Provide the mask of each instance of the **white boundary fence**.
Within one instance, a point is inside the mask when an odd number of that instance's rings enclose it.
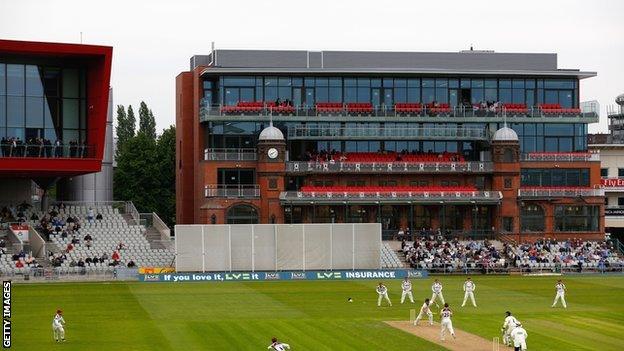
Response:
[[[254,224],[210,225],[176,225],[175,245],[176,249],[176,271],[181,272],[274,271],[294,270],[298,271],[315,270],[338,270],[377,269],[381,268],[381,225],[378,223],[354,224]]]

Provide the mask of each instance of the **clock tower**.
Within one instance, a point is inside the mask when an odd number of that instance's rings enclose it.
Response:
[[[285,187],[285,160],[286,146],[283,134],[278,128],[274,127],[271,120],[269,127],[262,130],[258,138],[257,150],[258,154],[257,163],[257,182],[260,188],[260,201],[261,199],[260,213],[261,223],[284,223],[284,213],[280,203],[279,196]]]

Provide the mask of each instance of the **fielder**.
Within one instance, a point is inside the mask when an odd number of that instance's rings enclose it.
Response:
[[[430,326],[431,325],[433,325],[433,314],[430,309],[430,300],[427,298],[422,306],[419,313],[414,322],[414,325],[417,326],[419,321],[426,315],[428,316]]]
[[[564,308],[568,308],[565,299],[565,294],[566,288],[561,279],[560,279],[556,285],[555,287],[556,289],[556,296],[554,301],[551,307],[555,307],[559,299],[560,299],[562,304]]]
[[[290,345],[285,343],[278,342],[277,338],[273,336],[272,340],[272,344],[268,346],[268,349],[271,349],[277,351],[281,351],[290,350]]]
[[[445,334],[447,330],[451,335],[452,335],[454,339],[456,338],[451,320],[452,312],[449,307],[448,303],[445,303],[443,308],[440,313],[441,315],[441,340],[444,341],[445,339]]]
[[[381,305],[382,299],[384,299],[388,302],[389,306],[393,306],[388,296],[387,292],[387,288],[384,284],[380,282],[376,289],[376,290],[378,294],[378,307],[382,306]]]
[[[476,286],[469,276],[463,285],[463,289],[465,293],[464,295],[464,299],[462,305],[462,307],[464,307],[468,298],[469,296],[471,300],[474,307],[477,307],[474,296],[474,291],[476,288]]]
[[[439,308],[439,306],[435,301],[436,297],[440,297],[439,298],[442,304],[446,304],[444,298],[442,294],[442,288],[443,290],[442,284],[437,280],[439,279],[435,279],[434,283],[433,283],[431,288],[433,293],[431,299],[431,303],[435,303]]]
[[[58,342],[60,337],[60,341],[65,342],[65,334],[64,327],[63,327],[65,323],[64,319],[62,315],[62,311],[60,309],[56,311],[56,315],[54,316],[52,325],[55,341]]]
[[[414,301],[412,291],[412,285],[408,278],[406,277],[402,283],[402,292],[401,299],[400,303],[403,304],[406,296],[408,296],[412,304]]]
[[[501,331],[503,335],[503,344],[510,346],[511,344],[511,333],[516,324],[520,324],[520,322],[514,317],[510,311],[505,311],[506,317],[503,326],[502,325]]]
[[[526,331],[522,326],[522,324],[518,323],[511,333],[511,337],[513,341],[514,350],[517,351],[522,351],[527,350],[526,341],[526,337],[527,339],[528,335]]]

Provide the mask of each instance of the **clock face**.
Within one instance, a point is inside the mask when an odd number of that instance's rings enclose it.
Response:
[[[275,148],[270,148],[267,153],[268,157],[272,159],[273,159],[277,158],[279,153],[277,149]]]

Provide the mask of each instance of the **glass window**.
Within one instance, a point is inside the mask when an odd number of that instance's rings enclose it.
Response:
[[[63,69],[62,86],[62,91],[63,97],[78,98],[79,96],[79,69]]]
[[[624,177],[624,168],[618,168],[618,177]]]
[[[608,168],[602,168],[601,167],[600,172],[601,177],[608,177]]]
[[[499,88],[510,88],[512,87],[510,79],[500,79],[499,82]]]
[[[511,103],[512,101],[511,93],[511,89],[499,89],[499,93],[498,100],[499,101],[503,103]]]
[[[459,86],[459,79],[455,79],[451,78],[450,80],[449,78],[449,85],[447,85],[451,88],[458,88]]]
[[[432,79],[423,79],[422,82],[422,87],[433,87],[434,85],[434,80]]]
[[[437,78],[435,81],[435,83],[437,88],[444,87],[448,87],[448,79],[444,78]]]
[[[555,231],[597,231],[599,227],[599,213],[600,208],[597,206],[587,206],[565,205],[557,205],[555,208]]]
[[[384,78],[383,81],[383,87],[394,87],[394,80],[391,78]],[[359,81],[358,84],[359,86]]]
[[[525,87],[528,89],[534,89],[536,86],[535,80],[533,79],[526,79],[525,82]]]
[[[448,101],[448,89],[446,88],[436,88],[436,101],[442,103],[447,103]]]
[[[357,86],[360,87],[370,87],[370,78],[357,78]]]
[[[408,87],[412,87],[417,88],[421,86],[420,81],[420,79],[408,79],[407,83],[408,85]]]
[[[2,128],[6,126],[6,97],[2,95],[0,95],[0,128]],[[3,136],[5,135],[0,135],[0,137]]]
[[[369,87],[358,87],[357,90],[357,102],[363,103],[372,101],[371,100],[371,96],[370,94],[371,92]]]
[[[420,93],[420,88],[408,88],[407,91],[407,102],[413,103],[417,102],[421,102]]]
[[[278,80],[278,85],[281,86],[291,86],[291,84],[292,82],[290,77],[279,77]],[[324,80],[327,81],[327,79]],[[327,83],[324,84],[327,85]]]
[[[38,97],[26,97],[26,127],[32,127],[43,128],[44,126],[43,100],[44,98]]]
[[[497,89],[487,89],[486,87],[485,91],[485,95],[484,96],[486,101],[496,101],[498,100],[497,95]]]
[[[24,95],[24,65],[8,64],[6,66],[7,74],[6,72],[7,87],[6,91],[8,95]]]
[[[560,104],[562,108],[572,108],[573,104],[573,94],[571,90],[561,90],[563,91],[559,91],[559,104]]]
[[[255,86],[255,77],[235,76],[225,76],[221,79],[223,79],[223,85],[226,86]],[[65,79],[66,70],[64,70],[64,77]]]
[[[342,85],[342,79],[340,78],[329,78],[329,85],[333,87],[341,87]]]
[[[7,96],[7,126],[12,127],[24,127],[24,97],[20,96]]]
[[[487,88],[497,88],[497,80],[495,79],[485,79],[484,82],[484,87]]]
[[[512,89],[512,102],[515,103],[524,103],[525,101],[525,93],[524,89]]]
[[[484,86],[484,81],[481,79],[472,79],[471,84],[472,84],[472,88],[483,88]]]
[[[348,103],[351,102],[357,102],[357,88],[349,86],[346,86],[344,90],[345,95],[344,97],[344,101]]]
[[[573,89],[574,87],[574,81],[569,79],[546,79],[544,83],[544,87],[547,89]]]
[[[338,87],[330,87],[329,90],[329,102],[342,102],[342,88]]]
[[[550,104],[555,104],[559,102],[558,99],[559,98],[557,90],[545,90],[545,100],[544,98],[545,103]]]
[[[521,208],[521,231],[526,232],[543,232],[545,227],[544,222],[544,212],[542,207],[538,205],[530,204],[532,205],[527,205]]]
[[[26,95],[31,96],[35,96],[39,97],[43,96],[43,86],[41,78],[38,67],[33,65],[26,65]]]
[[[371,87],[381,87],[382,85],[382,80],[379,78],[373,78],[375,79],[371,79]]]
[[[463,88],[470,88],[470,86],[471,80],[466,78],[462,78],[460,81],[460,87]]]
[[[521,88],[523,89],[525,87],[524,85],[525,83],[524,79],[513,79],[512,84],[512,88],[516,89]]]
[[[63,128],[79,128],[79,104],[77,99],[63,99],[63,104],[62,108],[63,112]]]
[[[6,87],[5,89],[6,81],[6,75],[5,71],[6,69],[6,65],[1,63],[0,64],[0,95],[2,95],[6,94]]]
[[[425,103],[430,103],[434,101],[435,99],[435,92],[434,88],[422,88],[422,102]]]
[[[572,124],[546,124],[546,134],[551,135],[572,136],[574,135],[574,125]]]

